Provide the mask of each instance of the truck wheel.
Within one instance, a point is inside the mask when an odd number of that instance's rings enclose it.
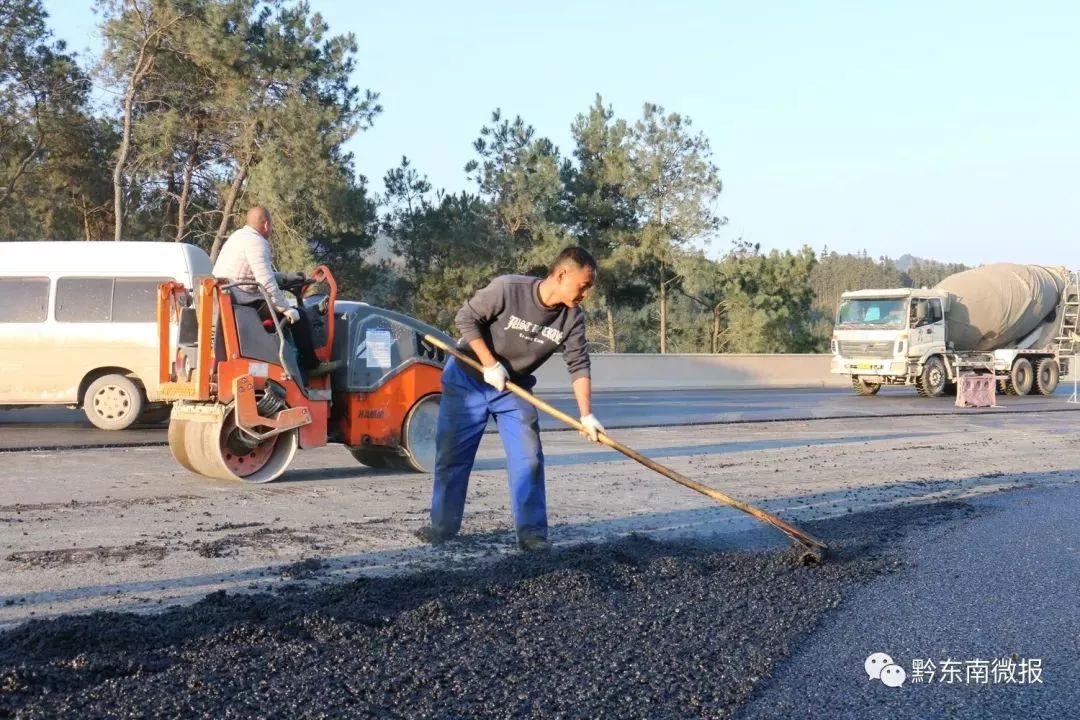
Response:
[[[1031,362],[1026,358],[1021,357],[1014,362],[1010,372],[1008,394],[1019,396],[1026,395],[1031,391],[1034,380],[1034,372]]]
[[[142,411],[144,404],[143,391],[130,379],[120,374],[108,374],[97,379],[88,386],[83,399],[83,409],[90,422],[100,429],[109,430],[123,430],[135,423]]]
[[[944,394],[948,383],[948,379],[945,364],[939,356],[933,356],[926,361],[922,372],[916,381],[916,388],[919,395],[925,397],[939,397]]]
[[[1056,390],[1059,382],[1060,374],[1060,369],[1057,361],[1052,358],[1044,358],[1036,364],[1034,376],[1035,378],[1034,386],[1036,392],[1044,396],[1051,396]]]
[[[853,375],[851,378],[852,387],[855,393],[860,396],[872,396],[877,394],[881,387],[881,383],[871,383],[858,376]]]

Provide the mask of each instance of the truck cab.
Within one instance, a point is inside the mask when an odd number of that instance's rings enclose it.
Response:
[[[899,288],[883,290],[866,290],[846,292],[842,295],[831,344],[833,373],[851,375],[853,390],[862,395],[875,395],[882,385],[893,384],[900,385],[915,384],[923,395],[923,385],[929,394],[938,395],[944,393],[949,374],[940,358],[947,350],[945,318],[949,308],[949,293],[940,290]],[[929,363],[931,372],[925,372]]]
[[[993,376],[999,390],[1007,395],[1054,394],[1060,377],[1069,372],[1069,358],[1061,353],[1061,341],[1077,319],[1076,307],[1080,307],[1080,296],[1070,291],[1063,302],[1032,331],[1017,341],[995,349],[958,351],[947,333],[950,311],[961,315],[953,320],[966,320],[967,312],[945,289],[901,289],[846,291],[841,297],[831,344],[831,373],[850,375],[853,390],[859,395],[875,395],[883,385],[913,385],[921,397],[938,397],[948,392],[961,374],[988,374]]]

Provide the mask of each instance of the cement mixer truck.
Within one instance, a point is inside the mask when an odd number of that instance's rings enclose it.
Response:
[[[912,385],[921,397],[938,397],[952,390],[961,373],[994,374],[999,391],[1010,395],[1053,394],[1062,375],[1068,375],[1071,356],[1080,350],[1078,327],[1080,296],[1077,275],[1062,268],[1012,264],[991,264],[950,276],[931,289],[906,288],[844,292],[840,300],[831,346],[831,373],[849,375],[854,392],[865,397],[877,394],[883,385]]]

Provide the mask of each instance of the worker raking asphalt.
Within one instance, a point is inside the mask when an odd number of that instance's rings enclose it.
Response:
[[[151,616],[105,613],[31,622],[0,635],[0,717],[444,717],[725,717],[739,707],[759,681],[855,585],[902,565],[889,546],[909,528],[961,517],[971,510],[960,504],[940,504],[853,515],[810,524],[836,551],[824,566],[801,566],[790,551],[731,553],[699,544],[665,543],[637,537],[485,562],[469,570],[357,580],[350,583],[270,594],[212,594],[197,604]]]

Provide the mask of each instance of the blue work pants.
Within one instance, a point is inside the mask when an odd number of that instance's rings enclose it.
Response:
[[[538,414],[535,407],[508,391],[500,392],[490,385],[466,372],[452,357],[445,366],[442,377],[442,394],[437,425],[437,443],[431,516],[432,530],[439,535],[450,536],[460,531],[469,480],[477,450],[489,418],[494,417],[507,457],[511,506],[519,539],[547,538],[547,522],[543,454],[540,440]],[[530,390],[536,380],[531,377],[519,384]]]

